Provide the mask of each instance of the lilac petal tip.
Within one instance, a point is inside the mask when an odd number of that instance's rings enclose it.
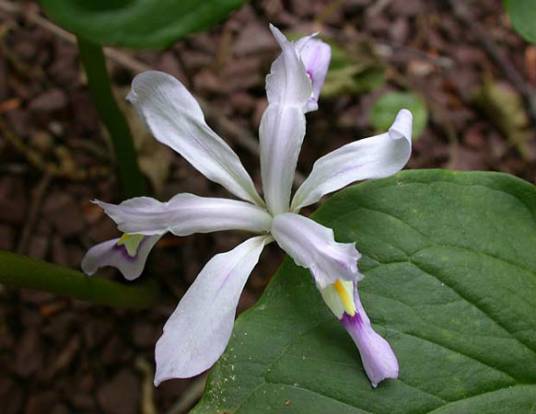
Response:
[[[362,318],[359,312],[351,316],[345,313],[340,320],[342,324],[352,338],[359,350],[365,371],[374,389],[382,381],[387,378],[396,379],[399,373],[399,365],[395,354],[388,342],[374,330],[368,321],[368,318]]]

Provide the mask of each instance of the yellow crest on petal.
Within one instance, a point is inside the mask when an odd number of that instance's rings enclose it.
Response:
[[[144,235],[136,234],[130,234],[124,233],[121,237],[117,242],[117,246],[124,246],[127,252],[130,257],[135,257],[137,253],[140,244],[144,237]]]
[[[350,289],[348,289],[348,285],[343,283],[340,278],[334,283],[334,287],[342,303],[345,312],[350,316],[354,316],[356,312],[356,309],[351,289],[351,282],[346,282],[350,284]]]
[[[326,304],[339,320],[342,318],[344,314],[348,314],[350,316],[354,316],[356,313],[356,309],[353,292],[354,286],[352,282],[340,279],[337,279],[335,283],[329,285],[325,288],[319,290]]]

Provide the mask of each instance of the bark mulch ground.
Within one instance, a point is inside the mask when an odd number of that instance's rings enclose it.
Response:
[[[278,50],[268,30],[269,21],[290,32],[303,33],[318,31],[335,42],[357,61],[371,59],[384,68],[385,83],[361,93],[343,92],[320,101],[320,110],[308,116],[307,135],[298,168],[301,173],[309,171],[315,159],[340,145],[373,134],[368,118],[373,104],[386,91],[404,89],[420,95],[428,107],[429,121],[423,135],[416,141],[409,168],[442,168],[504,171],[534,182],[536,177],[535,127],[524,98],[536,84],[536,48],[525,43],[513,32],[499,0],[464,2],[405,0],[332,2],[328,0],[253,1],[208,32],[194,35],[163,51],[147,52],[115,51],[108,63],[118,95],[124,97],[135,71],[142,67],[161,69],[174,75],[209,105],[209,122],[233,146],[256,181],[260,185],[259,159],[252,149],[261,115],[265,107],[264,78]],[[90,100],[73,41],[42,24],[40,9],[34,2],[0,3],[0,248],[76,268],[89,246],[116,236],[116,228],[90,200],[121,201],[108,140]],[[203,379],[169,381],[152,390],[153,349],[164,322],[205,262],[215,253],[228,250],[245,237],[237,231],[181,238],[165,237],[153,251],[144,277],[156,278],[166,293],[164,303],[144,311],[113,310],[39,292],[0,288],[0,412],[5,413],[68,413],[143,414],[185,412],[199,396]],[[225,197],[224,191],[204,178],[179,157],[157,144],[139,128],[135,129],[145,169],[151,172],[152,189],[161,200],[183,191]],[[275,246],[269,247],[253,273],[240,302],[240,312],[254,304],[283,258]],[[118,280],[118,274],[109,269],[102,274]],[[128,62],[118,64],[117,54]]]

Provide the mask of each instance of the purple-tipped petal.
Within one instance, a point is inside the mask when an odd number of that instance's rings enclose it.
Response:
[[[373,387],[377,387],[380,382],[388,378],[397,379],[399,372],[399,366],[396,356],[389,343],[372,328],[370,321],[363,308],[356,288],[354,294],[354,298],[357,312],[352,316],[344,313],[341,319],[342,324],[352,338],[359,350],[364,369]]]
[[[133,244],[124,242],[124,238],[116,238],[96,245],[89,249],[82,261],[81,266],[83,272],[90,276],[94,274],[99,268],[106,266],[111,266],[117,268],[127,280],[133,280],[140,276],[144,268],[149,253],[156,243],[161,238],[161,234],[154,236],[143,236],[140,240]],[[129,236],[133,238],[139,236]]]
[[[305,67],[307,74],[311,80],[313,92],[306,105],[305,112],[313,111],[318,109],[318,101],[321,89],[324,83],[328,70],[329,65],[331,58],[331,49],[329,45],[320,40],[308,36],[299,40],[296,44],[296,48],[301,59]]]

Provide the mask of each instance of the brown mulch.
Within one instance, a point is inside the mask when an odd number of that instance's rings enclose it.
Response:
[[[409,89],[423,97],[429,109],[429,122],[422,136],[416,142],[409,168],[439,168],[504,171],[534,182],[536,177],[535,129],[522,96],[536,86],[536,50],[513,32],[499,0],[471,2],[467,12],[476,24],[468,26],[446,1],[406,0],[377,1],[357,0],[334,2],[327,0],[262,0],[249,3],[211,31],[190,37],[163,51],[140,52],[120,51],[141,64],[168,72],[179,78],[196,95],[208,102],[212,109],[255,136],[265,103],[264,77],[278,50],[266,26],[269,21],[290,32],[320,32],[351,51],[364,42],[374,49],[386,68],[386,83],[377,90],[357,95],[344,94],[321,100],[319,112],[308,115],[307,135],[299,165],[300,172],[307,172],[316,158],[343,144],[372,134],[368,116],[375,100],[386,90]],[[0,248],[76,268],[89,246],[117,235],[114,225],[89,200],[121,201],[109,144],[89,96],[74,44],[25,17],[29,13],[41,13],[33,2],[17,2],[23,7],[22,15],[0,10]],[[166,293],[166,301],[146,311],[129,311],[104,308],[44,293],[0,287],[0,412],[5,413],[80,413],[135,414],[146,404],[154,404],[157,412],[165,413],[179,400],[197,393],[193,380],[170,380],[149,394],[142,386],[152,379],[154,345],[165,320],[202,266],[214,253],[228,250],[245,237],[239,232],[226,232],[181,238],[165,237],[152,253],[145,277],[156,278]],[[221,188],[207,181],[178,156],[173,156],[155,195],[162,200],[184,191],[213,196],[226,196]],[[273,245],[263,255],[244,292],[238,310],[249,308],[262,292],[283,256]],[[502,114],[503,107],[484,92],[491,83],[521,103],[514,114]],[[259,185],[260,177],[257,157],[230,135],[229,140]],[[131,67],[110,62],[110,72],[121,95],[134,75]],[[520,126],[497,120],[503,116],[521,117]],[[484,44],[475,26],[487,34],[493,45]],[[110,269],[101,273],[120,280],[116,273]],[[521,84],[512,80],[512,70],[520,76]],[[496,56],[511,64],[506,68]]]

